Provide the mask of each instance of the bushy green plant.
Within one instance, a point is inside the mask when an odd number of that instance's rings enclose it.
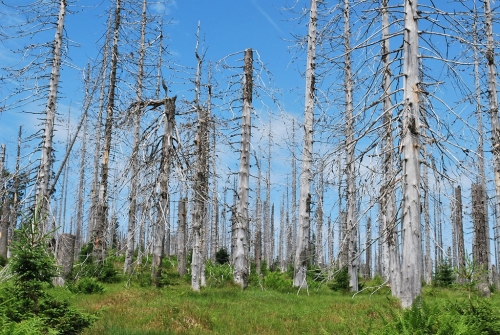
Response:
[[[477,298],[458,301],[445,301],[441,303],[428,304],[422,299],[418,297],[410,308],[394,314],[394,321],[387,324],[381,334],[393,335],[416,334],[441,334],[445,335],[466,334],[500,334],[500,317],[498,311],[494,309],[488,299],[483,299]]]
[[[265,288],[272,289],[280,291],[290,292],[292,290],[293,280],[286,275],[288,274],[275,271],[269,271],[264,277],[263,284]]]
[[[225,248],[220,248],[218,252],[217,250],[216,257],[216,264],[228,264],[230,259],[230,255],[229,254]]]
[[[52,278],[56,273],[55,261],[48,251],[48,235],[44,234],[39,226],[41,221],[36,212],[33,216],[23,222],[20,229],[15,232],[15,240],[12,246],[13,255],[10,266],[14,275],[13,286],[4,288],[0,296],[0,312],[5,328],[9,330],[8,334],[76,334],[90,325],[93,319],[90,315],[71,309],[66,302],[57,301],[48,295],[46,291],[47,286],[51,284]],[[35,330],[31,332],[26,331],[30,327]]]
[[[448,287],[452,285],[455,281],[456,279],[455,271],[451,264],[451,260],[447,260],[438,265],[436,272],[434,276],[433,285],[439,287]]]
[[[228,264],[212,264],[211,262],[207,262],[205,270],[207,285],[212,287],[215,286],[222,286],[233,281],[233,267]]]
[[[344,266],[346,267],[343,267],[339,270],[335,272],[334,278],[333,282],[330,283],[330,288],[335,291],[342,291],[346,292],[349,291],[350,287],[350,277],[348,271],[348,267]]]
[[[103,285],[98,282],[95,278],[88,277],[84,277],[76,281],[75,283],[68,285],[69,290],[74,293],[90,294],[99,293],[103,293],[104,289]]]

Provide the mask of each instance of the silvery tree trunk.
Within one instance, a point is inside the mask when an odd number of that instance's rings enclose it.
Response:
[[[315,85],[315,70],[316,62],[315,58],[316,42],[317,14],[317,0],[310,0],[310,12],[308,34],[308,42],[306,72],[305,107],[304,116],[304,130],[302,160],[302,171],[300,181],[300,190],[298,228],[298,243],[295,256],[293,287],[307,288],[307,283],[306,279],[308,260],[307,253],[309,245],[310,223],[310,210],[311,196],[310,192],[312,176],[311,166],[312,168],[313,139],[314,107]]]
[[[464,238],[463,225],[462,208],[462,204],[461,187],[457,186],[454,190],[455,206],[455,216],[454,220],[456,227],[456,233],[457,231],[456,238],[457,246],[458,262],[457,266],[459,270],[464,269],[466,265],[465,262],[465,255]],[[463,278],[458,277],[459,282],[463,282]]]
[[[324,188],[324,162],[321,160],[320,165],[318,172],[318,186],[317,191],[318,201],[316,211],[316,248],[315,246],[317,256],[316,258],[318,267],[324,267],[323,244],[323,217],[324,215],[323,210]]]
[[[483,271],[488,270],[489,256],[489,252],[487,240],[487,230],[488,226],[485,219],[484,210],[484,201],[486,197],[484,190],[481,184],[471,184],[472,188],[471,192],[472,198],[472,213],[474,234],[473,251],[473,258],[474,264],[478,266]],[[482,272],[478,281],[478,288],[484,296],[489,296],[491,292],[489,288],[488,275]]]
[[[172,164],[172,157],[174,156],[173,145],[173,134],[175,123],[175,108],[176,96],[172,98],[166,98],[164,105],[164,132],[162,142],[162,154],[159,179],[160,192],[159,201],[157,207],[157,218],[154,232],[152,268],[152,277],[154,285],[159,286],[159,279],[161,278],[162,268],[161,266],[164,253],[165,228],[168,224],[170,213],[170,203],[169,190],[170,168]]]
[[[495,207],[496,211],[496,226],[497,230],[500,229],[500,128],[498,112],[498,98],[496,78],[497,78],[497,73],[495,61],[495,56],[493,30],[493,25],[492,14],[490,6],[490,0],[484,0],[485,24],[486,35],[487,39],[486,54],[488,73],[488,86],[489,108],[491,120],[491,136],[494,164],[493,162],[496,197]]]
[[[99,190],[96,213],[97,216],[93,233],[93,253],[94,259],[98,262],[102,262],[105,256],[105,236],[108,224],[108,197],[109,161],[111,149],[112,133],[114,120],[113,115],[115,107],[115,95],[118,58],[118,45],[121,11],[121,0],[116,0],[116,6],[115,11],[113,41],[109,82],[107,108],[107,112],[104,133],[104,143],[102,153],[102,158],[100,176]]]
[[[424,163],[423,170],[423,186],[424,190],[423,203],[423,212],[425,228],[425,281],[428,286],[432,283],[432,268],[431,245],[431,228],[430,219],[429,196],[430,189],[429,186],[428,165]],[[426,145],[424,145],[424,159],[428,160],[427,155]]]
[[[371,246],[372,242],[371,235],[371,217],[367,217],[366,230],[366,255],[365,274],[365,278],[371,278],[372,266],[371,268],[372,258],[372,250]]]
[[[201,70],[202,60],[198,53],[198,41],[197,43],[195,53],[198,62],[197,71],[195,82],[195,103],[198,120],[198,130],[195,141],[196,149],[196,165],[194,195],[194,204],[192,224],[193,244],[193,250],[191,268],[192,279],[191,286],[194,291],[199,291],[204,273],[202,273],[203,264],[204,245],[203,236],[206,228],[207,216],[206,205],[208,198],[208,173],[207,169],[208,154],[207,150],[208,136],[208,110],[203,108],[200,105]]]
[[[35,205],[39,213],[38,217],[42,219],[42,231],[47,233],[50,207],[50,200],[49,183],[52,172],[52,155],[53,147],[54,125],[56,111],[58,87],[61,67],[61,61],[64,25],[64,21],[66,13],[66,0],[60,0],[59,5],[58,22],[57,20],[56,31],[53,43],[53,52],[52,67],[50,77],[49,90],[47,103],[45,109],[45,122],[42,147],[42,152],[36,185]]]
[[[343,11],[344,17],[344,63],[345,113],[346,127],[345,131],[346,139],[346,162],[347,184],[347,228],[346,235],[348,243],[348,271],[350,280],[349,283],[351,291],[357,292],[358,288],[358,274],[357,225],[356,202],[356,184],[355,151],[354,128],[353,103],[353,77],[351,63],[350,26],[350,13],[349,0],[344,0],[344,7]]]
[[[294,262],[294,257],[297,247],[297,198],[296,200],[297,192],[297,163],[295,148],[295,117],[292,120],[292,175],[291,190],[292,194],[291,199],[292,203],[291,208],[292,213],[291,218],[291,249],[288,251],[289,255],[288,263],[291,264]]]
[[[284,209],[284,194],[282,194],[282,202],[280,208],[280,225],[279,234],[278,241],[279,239],[278,248],[278,264],[281,272],[285,272],[286,270],[284,258],[284,240],[286,236],[285,231]]]
[[[75,235],[63,233],[59,237],[57,246],[56,257],[56,265],[58,266],[59,270],[58,276],[53,278],[53,284],[60,287],[64,286],[67,279],[71,272],[73,267],[75,247]]]
[[[402,183],[403,187],[402,194],[403,199],[402,206],[402,252],[401,275],[401,287],[398,295],[404,308],[410,307],[416,297],[422,293],[422,254],[420,213],[421,209],[420,198],[420,164],[419,160],[420,146],[419,93],[419,74],[418,43],[419,36],[417,20],[419,16],[417,0],[405,0],[404,37],[403,55],[404,59],[404,96],[402,116],[402,132],[401,136],[402,150]]]
[[[9,203],[10,201],[8,195],[7,188],[3,186],[5,185],[4,175],[5,153],[6,149],[6,145],[2,143],[0,150],[0,199],[3,200],[3,204],[0,200],[1,205],[2,203],[2,214],[0,217],[0,260],[7,260],[8,240],[8,233],[10,220],[9,219]]]
[[[234,270],[234,282],[240,285],[244,290],[248,285],[250,265],[249,244],[249,218],[248,214],[249,192],[250,158],[251,122],[253,79],[253,53],[252,49],[246,49],[244,57],[244,73],[243,94],[242,127],[240,158],[240,163],[238,179],[238,198],[236,210],[235,241]]]
[[[177,240],[177,253],[178,265],[177,269],[180,277],[182,278],[185,274],[187,269],[186,248],[187,232],[187,215],[186,208],[187,198],[182,198],[182,195],[178,206],[178,217]]]
[[[261,156],[260,151],[260,146],[259,148],[259,155],[256,159],[256,163],[258,171],[257,183],[256,190],[256,204],[255,213],[256,227],[254,247],[256,272],[259,274],[261,273],[262,249],[262,212],[261,189],[261,181],[262,175],[260,161],[259,157]]]
[[[127,231],[127,238],[125,259],[124,266],[124,273],[128,274],[132,274],[133,253],[134,255],[135,230],[137,219],[137,203],[139,183],[139,147],[140,143],[141,115],[142,111],[139,106],[132,111],[134,131],[134,139],[130,161],[131,161],[131,179],[129,197],[129,207]],[[139,55],[138,69],[136,87],[136,101],[139,102],[142,100],[143,79],[144,73],[144,61],[146,49],[145,42],[145,38],[147,18],[146,12],[147,8],[147,1],[143,0],[140,32]]]
[[[382,0],[382,34],[383,38],[382,45],[383,81],[384,96],[383,101],[384,115],[383,119],[384,125],[384,160],[383,164],[384,176],[383,206],[382,210],[386,237],[386,248],[388,256],[388,278],[391,284],[391,290],[394,296],[398,292],[401,278],[398,232],[396,216],[395,175],[395,166],[393,151],[393,135],[392,116],[393,108],[391,100],[391,87],[392,77],[390,67],[389,23],[388,4],[388,0]]]
[[[211,238],[211,249],[210,258],[213,264],[217,263],[216,262],[216,255],[219,250],[219,206],[218,202],[217,179],[217,169],[216,162],[217,158],[216,143],[216,128],[214,123],[212,130],[212,148],[211,152],[212,162],[212,176],[213,180],[212,184],[212,215]],[[211,88],[209,85],[209,97],[211,94]],[[210,107],[210,102],[208,104]]]

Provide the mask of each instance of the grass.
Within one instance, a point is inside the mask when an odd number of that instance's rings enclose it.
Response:
[[[353,297],[348,293],[334,292],[325,286],[315,290],[297,292],[291,289],[287,292],[282,290],[264,289],[256,283],[244,291],[228,282],[214,287],[207,287],[198,292],[192,292],[188,281],[170,273],[168,277],[168,284],[162,288],[142,287],[133,282],[131,286],[126,286],[124,282],[105,285],[105,293],[88,295],[71,293],[65,289],[52,289],[52,294],[69,301],[72,306],[91,312],[96,312],[100,318],[92,326],[84,331],[84,335],[102,335],[213,334],[384,334],[384,325],[402,316],[399,302],[391,297],[390,293],[386,287],[371,295],[372,290],[368,289]],[[429,304],[437,304],[444,301],[461,301],[467,299],[468,292],[464,288],[456,287],[451,289],[424,287],[425,302]],[[500,295],[493,294],[491,301],[496,310],[500,310]]]
[[[254,287],[243,291],[238,287],[230,285],[214,288],[206,288],[199,292],[192,292],[185,281],[164,288],[124,287],[123,283],[106,285],[106,293],[89,295],[73,295],[60,290],[59,294],[66,297],[72,305],[100,315],[99,320],[83,333],[88,335],[121,334],[291,334],[369,334],[383,327],[383,318],[390,318],[390,310],[398,307],[399,303],[386,294],[369,295],[361,294],[352,299],[350,295],[334,292],[326,288],[298,295],[294,293],[286,293]]]

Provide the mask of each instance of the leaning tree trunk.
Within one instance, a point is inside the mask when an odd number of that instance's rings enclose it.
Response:
[[[55,119],[59,78],[60,77],[61,59],[63,38],[64,26],[64,20],[66,12],[66,0],[60,0],[58,19],[56,29],[53,45],[53,52],[52,67],[49,86],[49,93],[45,111],[46,114],[42,148],[42,155],[40,161],[40,165],[37,178],[37,186],[35,200],[35,204],[39,213],[38,217],[42,219],[41,226],[43,232],[47,232],[48,226],[48,219],[50,208],[50,202],[49,183],[52,172],[52,159],[54,128],[54,123]]]
[[[235,243],[234,268],[234,282],[240,285],[244,290],[248,285],[250,265],[249,245],[250,241],[249,236],[249,217],[248,213],[249,193],[250,155],[251,125],[252,98],[253,80],[253,53],[252,49],[246,49],[244,57],[244,73],[243,94],[242,127],[239,174],[238,187],[238,198],[236,210]]]
[[[312,167],[313,139],[314,107],[315,83],[315,68],[316,62],[315,58],[316,42],[317,12],[317,0],[311,0],[310,5],[310,12],[308,32],[308,45],[306,71],[306,84],[304,122],[304,132],[302,158],[302,172],[300,180],[300,185],[298,242],[294,264],[294,274],[293,287],[307,288],[307,283],[306,278],[308,261],[307,252],[309,246],[310,224],[310,210],[311,196],[310,192],[312,176],[311,165]]]
[[[104,258],[105,248],[105,236],[108,224],[108,202],[107,195],[109,172],[109,160],[111,148],[113,123],[114,123],[113,115],[115,107],[115,96],[118,55],[118,44],[121,12],[121,0],[116,0],[113,43],[110,72],[110,79],[108,93],[107,112],[104,133],[104,142],[102,154],[101,173],[97,206],[96,213],[97,216],[93,233],[93,253],[94,259],[98,262],[102,262]]]
[[[160,196],[158,206],[157,220],[154,231],[155,232],[153,246],[152,275],[153,283],[158,287],[161,276],[162,268],[161,266],[164,252],[165,228],[168,224],[170,211],[169,200],[169,188],[170,169],[172,162],[172,158],[174,154],[173,149],[173,136],[175,112],[175,108],[176,96],[172,98],[166,99],[164,104],[165,120],[165,125],[162,143],[162,156],[160,168],[159,182],[160,188]]]
[[[404,308],[410,307],[416,297],[422,293],[422,254],[420,213],[421,209],[420,198],[420,168],[419,164],[420,146],[419,139],[420,135],[419,104],[419,76],[418,41],[419,37],[417,20],[419,16],[417,0],[405,0],[404,43],[403,51],[404,63],[404,96],[402,116],[402,170],[402,183],[403,187],[402,194],[403,199],[402,208],[402,246],[401,285],[398,296],[401,300]]]
[[[345,94],[346,144],[346,160],[347,182],[347,225],[348,230],[346,233],[348,244],[348,262],[349,284],[351,291],[357,292],[358,288],[358,272],[357,227],[356,203],[357,199],[356,194],[356,172],[354,159],[355,159],[354,121],[353,110],[353,77],[351,65],[350,28],[350,13],[349,0],[344,0],[344,57]]]

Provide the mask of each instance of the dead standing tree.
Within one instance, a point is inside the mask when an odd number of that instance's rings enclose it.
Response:
[[[247,287],[248,283],[250,267],[249,242],[250,244],[249,231],[249,216],[248,212],[249,196],[250,154],[251,124],[252,100],[253,74],[253,58],[252,49],[246,49],[244,56],[244,71],[243,94],[242,123],[242,127],[238,189],[238,197],[236,209],[236,216],[235,235],[235,253],[233,257],[234,263],[234,281],[244,289]]]
[[[313,132],[315,83],[315,61],[316,39],[317,17],[317,0],[311,0],[310,4],[309,17],[306,70],[306,83],[305,100],[304,123],[303,152],[302,150],[302,171],[300,181],[300,186],[298,234],[298,243],[295,256],[293,287],[307,288],[306,276],[308,261],[307,253],[309,246],[310,224],[310,210],[311,196],[310,192],[312,176]]]

